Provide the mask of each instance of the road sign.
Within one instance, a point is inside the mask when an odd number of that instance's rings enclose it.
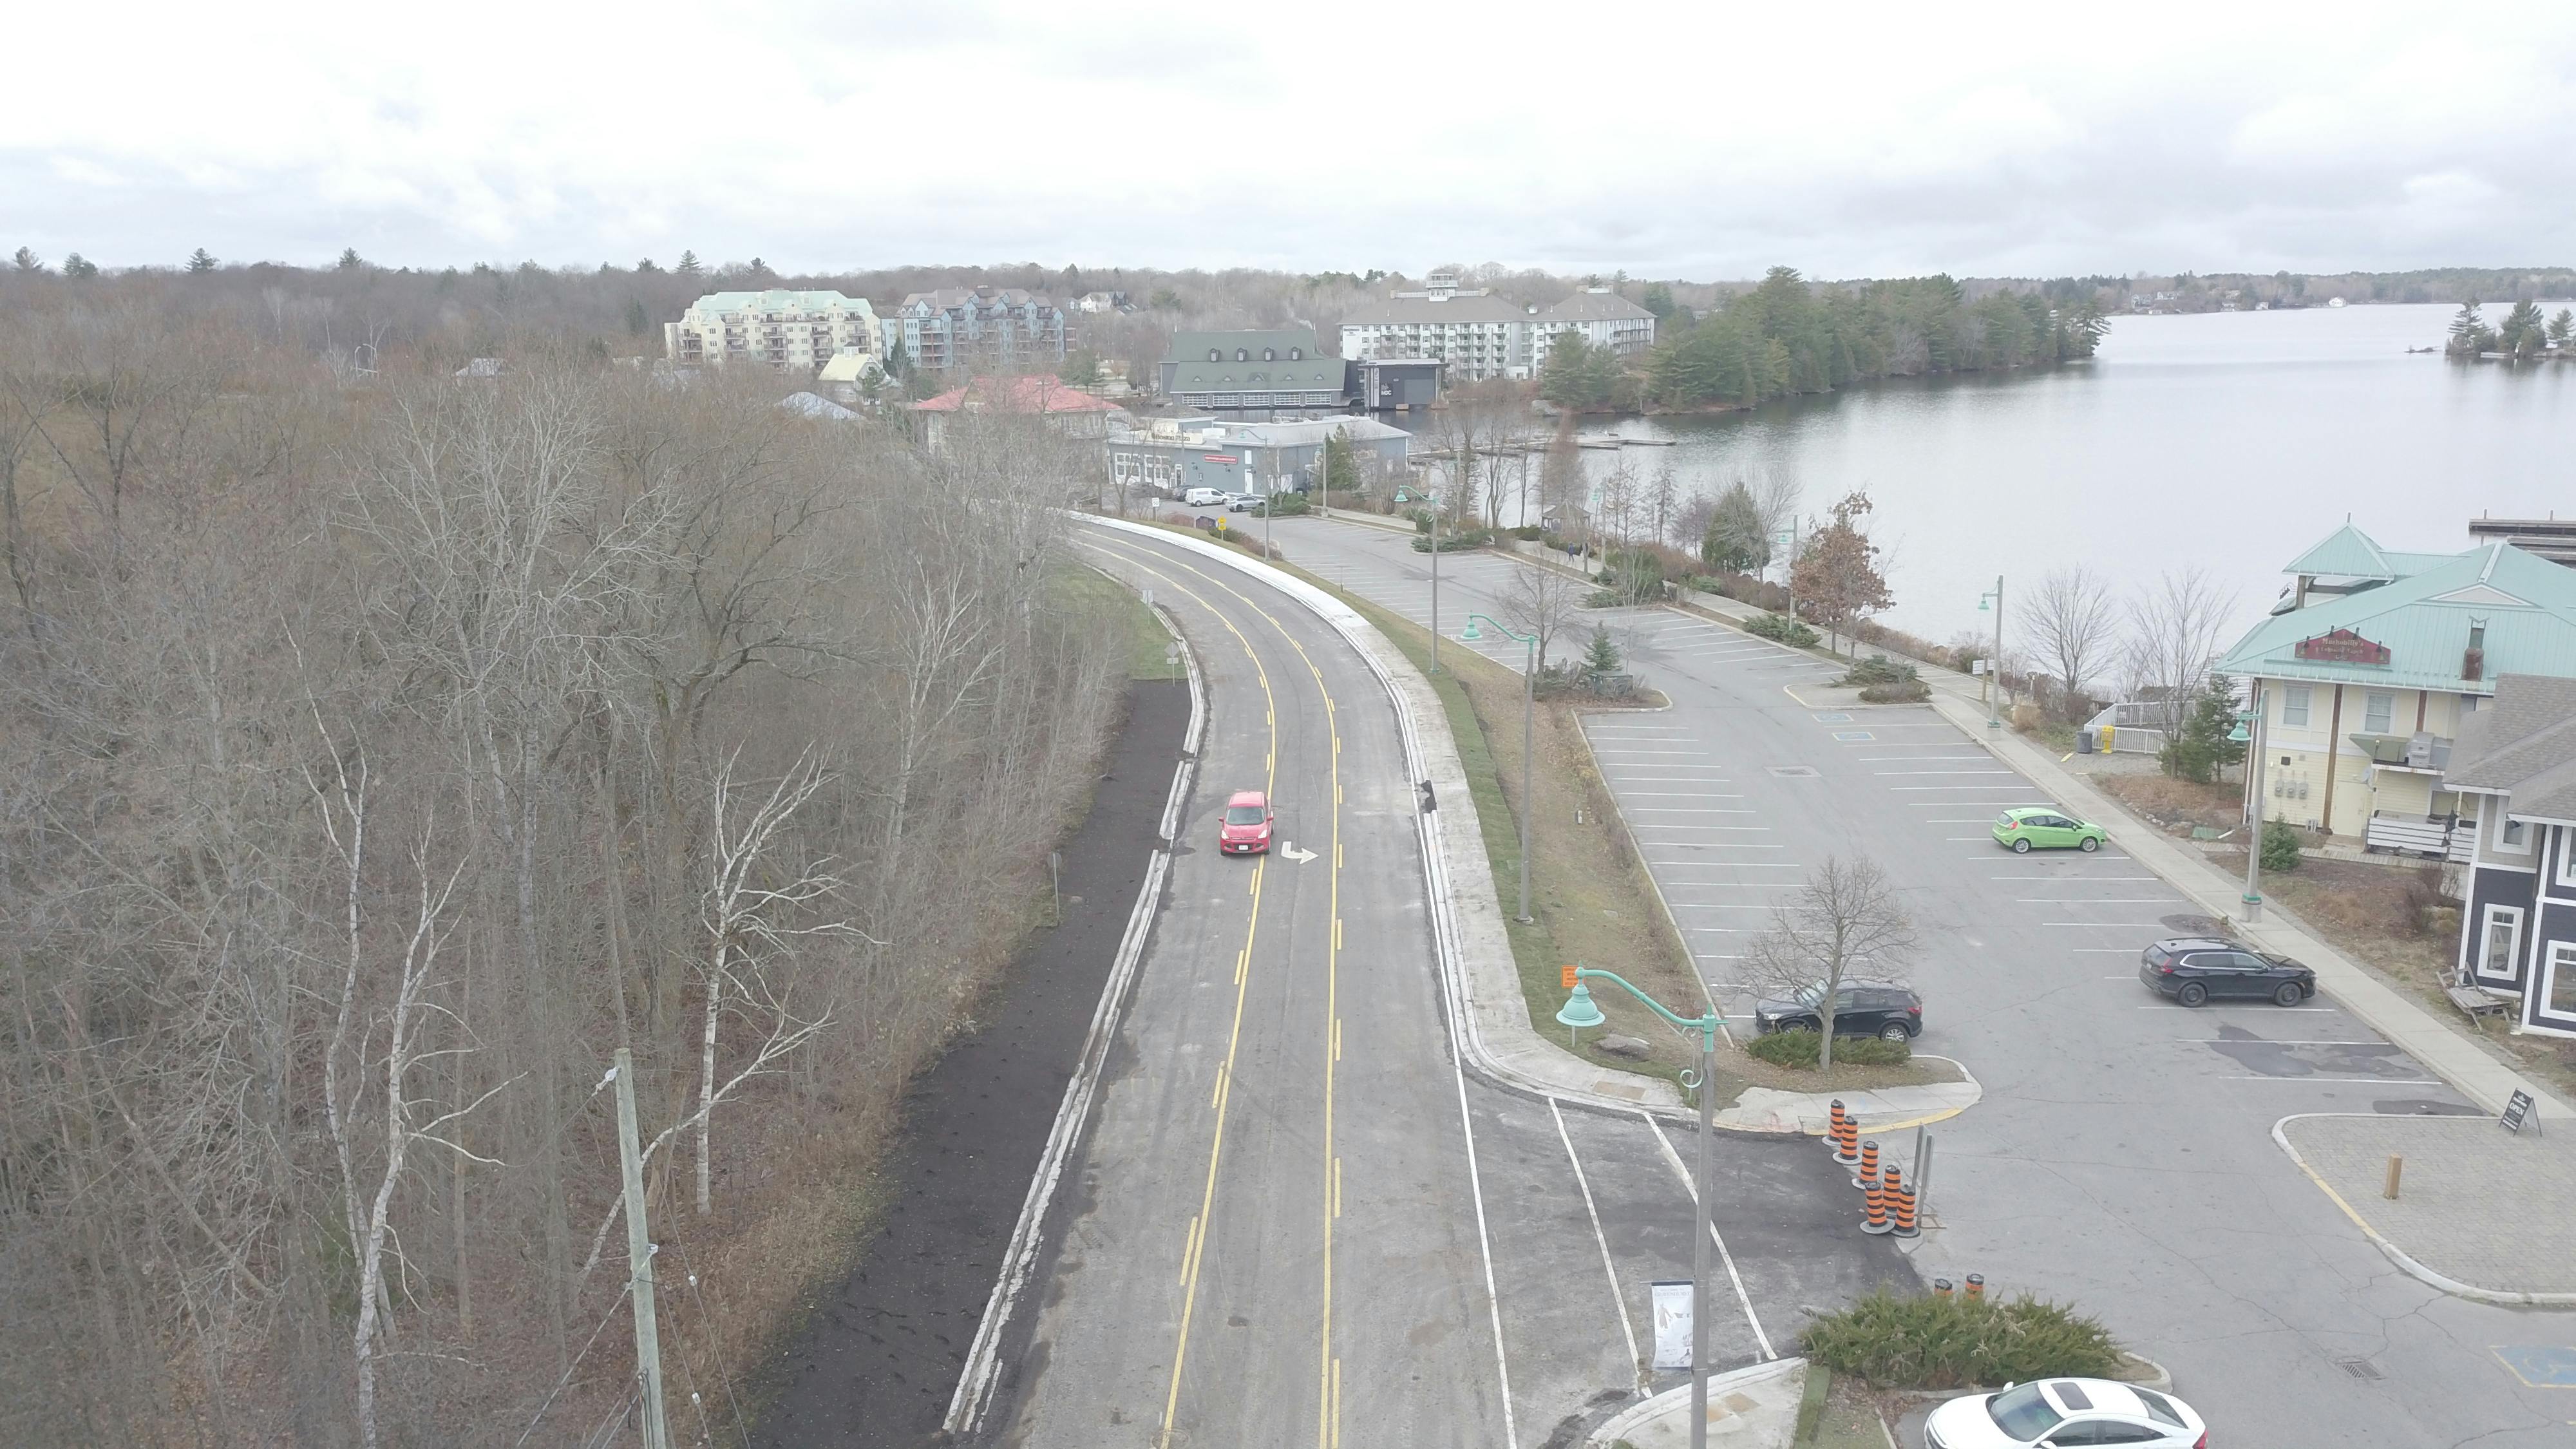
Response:
[[[1578,966],[1567,964],[1561,967],[1561,983],[1562,989],[1572,990],[1578,983]]]

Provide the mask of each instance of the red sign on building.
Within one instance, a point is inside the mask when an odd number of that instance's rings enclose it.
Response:
[[[2339,628],[2327,634],[2299,641],[2294,648],[2295,657],[2304,661],[2381,666],[2388,666],[2392,655],[2387,646],[2370,641],[2348,628]]]
[[[1203,455],[1202,461],[1210,463],[1223,464],[1234,464],[1240,460],[1234,455]]]

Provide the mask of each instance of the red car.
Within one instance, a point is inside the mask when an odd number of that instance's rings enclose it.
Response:
[[[1263,793],[1256,791],[1239,791],[1230,796],[1223,814],[1220,830],[1220,853],[1266,853],[1270,848],[1273,817]]]

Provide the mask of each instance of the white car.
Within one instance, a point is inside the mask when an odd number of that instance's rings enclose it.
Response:
[[[1263,503],[1262,495],[1250,492],[1238,492],[1228,496],[1227,505],[1229,511],[1254,511],[1260,509]]]
[[[1963,1396],[1939,1405],[1925,1424],[1926,1449],[2064,1449],[2068,1446],[2120,1445],[2151,1449],[2207,1449],[2206,1425],[2189,1406],[2167,1394],[2119,1382],[2080,1378],[2054,1378],[2012,1386],[1999,1393]]]
[[[1191,507],[1221,506],[1227,502],[1229,495],[1217,489],[1205,487],[1195,487],[1188,490],[1183,497],[1184,505]]]

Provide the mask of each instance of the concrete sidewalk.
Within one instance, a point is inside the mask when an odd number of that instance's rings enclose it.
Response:
[[[1793,1437],[1806,1377],[1806,1360],[1789,1357],[1710,1377],[1708,1441],[1732,1449],[1788,1449]],[[1584,1440],[1586,1449],[1605,1449],[1624,1442],[1636,1449],[1680,1449],[1690,1443],[1691,1386],[1685,1384],[1638,1403],[1607,1420]]]
[[[2528,1126],[2517,1135],[2487,1117],[2317,1114],[2287,1117],[2273,1129],[2276,1142],[2395,1264],[2414,1277],[2457,1296],[2515,1305],[2576,1306],[2576,1218],[2560,1206],[2576,1200],[2576,1130],[2545,1137]],[[2389,1158],[2403,1159],[2398,1197],[2385,1196]]]
[[[1892,1131],[1943,1120],[1957,1115],[1982,1099],[1982,1087],[1964,1067],[1952,1060],[1961,1073],[1961,1081],[1822,1093],[1797,1093],[1748,1086],[1733,1104],[1717,1112],[1717,1124],[1737,1130],[1821,1136],[1828,1127],[1831,1103],[1840,1100],[1865,1132]]]

